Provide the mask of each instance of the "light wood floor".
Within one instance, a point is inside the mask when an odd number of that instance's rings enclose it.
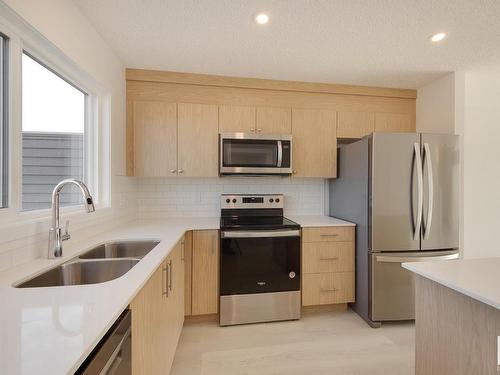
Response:
[[[349,310],[337,312],[308,313],[298,321],[259,324],[227,327],[220,328],[217,323],[190,323],[184,327],[172,369],[171,375],[244,375],[269,374],[346,375],[414,375],[414,324],[406,322],[386,324],[377,329],[372,329],[353,312]]]

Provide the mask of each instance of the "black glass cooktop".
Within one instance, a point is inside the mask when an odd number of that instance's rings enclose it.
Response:
[[[300,225],[285,217],[281,216],[226,216],[221,218],[221,229],[227,230],[232,229],[259,230],[291,229],[300,229]]]

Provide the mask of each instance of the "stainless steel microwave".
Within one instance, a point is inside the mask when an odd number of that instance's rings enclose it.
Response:
[[[292,173],[292,135],[270,134],[236,133],[220,133],[220,166],[219,171],[220,175],[288,175]]]

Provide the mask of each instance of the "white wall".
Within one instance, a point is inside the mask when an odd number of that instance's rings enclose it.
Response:
[[[101,209],[93,214],[86,214],[83,210],[71,215],[72,227],[72,239],[64,244],[68,247],[75,246],[81,239],[90,234],[107,229],[112,225],[117,225],[135,215],[135,205],[128,204],[134,201],[135,193],[135,181],[123,176],[125,171],[125,81],[123,64],[82,14],[71,0],[45,0],[41,1],[25,0],[6,0],[3,1],[58,48],[77,65],[96,80],[110,96],[110,114],[111,160],[110,164],[111,184],[111,208]],[[41,256],[46,256],[49,221],[49,213],[43,217],[34,219],[22,214],[13,215],[11,224],[0,227],[0,270],[5,269]]]
[[[468,258],[477,257],[500,256],[500,242],[498,238],[500,225],[500,66],[486,67],[465,72],[463,103],[464,113],[463,133],[464,145],[464,215],[463,238],[464,256]]]
[[[284,194],[285,215],[324,215],[328,202],[326,184],[326,180],[320,179],[298,179],[275,177],[242,178],[234,177],[224,177],[222,178],[144,178],[138,179],[138,209],[139,217],[143,219],[158,219],[172,217],[201,217],[218,216],[220,212],[220,195],[224,193],[229,194],[246,194],[273,193]]]
[[[451,73],[419,89],[418,89],[416,105],[416,128],[418,132],[426,132],[452,134],[455,132],[455,73]]]

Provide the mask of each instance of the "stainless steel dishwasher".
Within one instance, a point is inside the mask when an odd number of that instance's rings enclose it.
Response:
[[[120,316],[82,365],[80,367],[75,374],[90,375],[131,375],[131,311],[127,309]]]

